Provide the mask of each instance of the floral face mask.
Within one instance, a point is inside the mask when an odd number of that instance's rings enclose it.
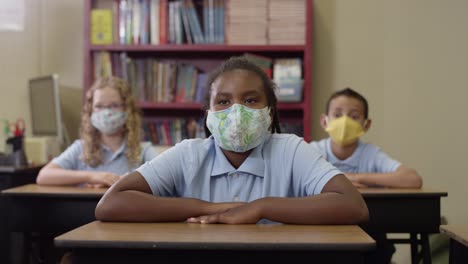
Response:
[[[239,104],[235,104],[228,108],[220,111],[208,111],[207,122],[207,126],[214,138],[216,143],[223,149],[236,152],[245,152],[258,146],[263,142],[270,132],[269,130],[271,123],[270,110],[268,106],[262,109],[253,109]]]
[[[92,113],[91,118],[91,122],[94,127],[104,134],[109,135],[116,133],[125,123],[127,119],[127,113],[121,110],[117,110],[109,108],[105,108],[101,110]]]

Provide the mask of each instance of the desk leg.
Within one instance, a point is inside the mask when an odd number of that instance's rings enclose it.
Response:
[[[454,243],[453,239],[450,239],[449,242],[449,264],[455,264],[454,253]]]
[[[20,232],[13,232],[11,233],[10,234],[10,241],[12,246],[11,255],[12,255],[11,262],[13,264],[25,264],[34,263],[33,261],[32,263],[31,252],[31,247],[29,243],[30,239],[30,235],[26,233]]]
[[[422,245],[421,250],[423,261],[424,264],[431,264],[432,262],[431,256],[431,252],[428,234],[426,233],[422,233],[421,235],[420,233],[421,239],[421,241]]]
[[[418,264],[419,257],[418,256],[418,242],[417,233],[411,233],[410,236],[411,257],[411,263],[414,264]]]

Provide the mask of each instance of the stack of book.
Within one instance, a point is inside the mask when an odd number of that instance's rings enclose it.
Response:
[[[305,31],[306,25],[305,16],[305,0],[292,0],[288,1],[280,0],[269,0],[268,11],[268,38],[269,44],[276,45],[301,45],[305,44]]]
[[[235,45],[237,44],[244,45],[267,45],[267,10],[268,0],[256,0],[254,1],[227,1],[226,18],[226,33],[227,43]]]

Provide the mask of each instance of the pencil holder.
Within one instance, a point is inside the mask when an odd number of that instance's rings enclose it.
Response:
[[[6,140],[6,143],[11,146],[12,151],[9,155],[9,163],[15,167],[22,167],[27,165],[28,164],[26,155],[23,146],[23,137],[21,136],[14,136],[16,137],[11,137]]]

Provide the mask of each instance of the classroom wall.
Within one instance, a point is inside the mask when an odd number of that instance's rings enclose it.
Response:
[[[423,177],[425,187],[449,191],[449,196],[442,199],[442,213],[450,223],[468,223],[468,215],[464,195],[468,181],[462,166],[468,157],[468,141],[464,136],[468,128],[464,99],[468,97],[468,76],[465,72],[468,67],[468,37],[466,33],[468,1],[460,0],[350,0],[315,0],[314,5],[313,97],[311,109],[313,117],[312,125],[313,139],[319,139],[325,136],[318,123],[327,98],[333,91],[349,86],[363,93],[370,102],[370,114],[374,124],[364,139],[379,145],[388,153],[410,167],[416,168]],[[0,118],[14,118],[22,116],[30,123],[27,93],[27,77],[55,72],[60,74],[62,84],[76,93],[68,97],[66,105],[80,105],[82,83],[83,1],[67,0],[26,0],[26,27],[24,32],[0,32]],[[68,110],[71,117],[67,124],[75,138],[79,115],[79,107],[72,107]],[[406,263],[407,255],[397,262]]]
[[[373,120],[372,128],[364,139],[381,146],[385,151],[405,164],[416,169],[423,176],[425,187],[448,191],[448,197],[442,199],[442,214],[447,217],[449,223],[468,223],[468,213],[466,202],[466,192],[468,181],[464,171],[468,156],[468,141],[466,137],[468,126],[466,105],[468,77],[468,35],[466,30],[468,1],[460,0],[391,0],[315,0],[314,50],[313,103],[313,139],[319,139],[325,135],[318,124],[320,115],[324,110],[326,98],[334,91],[349,86],[363,93],[370,102],[370,115]],[[399,252],[398,263],[409,263],[408,252]]]
[[[27,125],[26,135],[31,137],[28,86],[28,78],[54,73],[58,73],[60,77],[62,108],[65,124],[71,139],[78,137],[79,111],[81,106],[82,68],[83,62],[82,58],[83,32],[82,20],[83,16],[83,1],[41,0],[25,0],[25,13],[24,30],[19,32],[0,32],[0,119],[5,119],[13,120],[19,117],[25,118]],[[0,136],[0,151],[4,150],[5,137],[3,133],[3,122],[1,124],[2,132]]]

